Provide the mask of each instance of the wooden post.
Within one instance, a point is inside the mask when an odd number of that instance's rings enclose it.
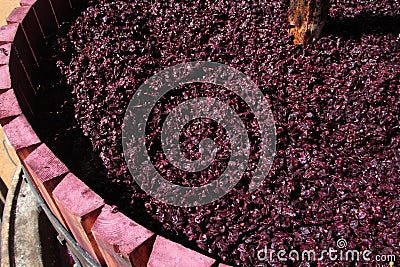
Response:
[[[292,28],[288,31],[294,35],[294,43],[306,45],[314,39],[319,37],[329,12],[330,5],[329,0],[290,0],[289,18],[289,22]]]

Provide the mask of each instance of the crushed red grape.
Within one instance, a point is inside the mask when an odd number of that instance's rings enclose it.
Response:
[[[126,190],[122,195],[131,199],[132,203],[141,202],[149,215],[161,224],[165,233],[224,262],[240,266],[255,266],[258,262],[256,254],[260,248],[309,249],[322,250],[334,246],[337,239],[344,238],[352,248],[372,250],[374,254],[400,254],[400,128],[400,6],[396,0],[364,0],[356,1],[334,0],[323,36],[306,48],[293,45],[287,21],[288,0],[238,1],[154,1],[92,0],[72,25],[67,35],[59,37],[54,47],[59,67],[71,87],[76,121],[85,135],[90,137],[94,151],[99,154],[111,180],[125,186]],[[223,198],[208,205],[194,208],[184,208],[168,206],[145,195],[132,180],[123,157],[121,138],[121,126],[125,110],[136,89],[148,78],[159,70],[179,63],[196,60],[220,62],[236,68],[250,77],[269,99],[276,123],[277,133],[277,153],[271,170],[264,184],[253,194],[246,193],[246,183],[251,177],[250,165],[257,161],[257,129],[250,127],[257,118],[243,117],[253,135],[252,154],[247,171],[240,184]],[[230,144],[224,135],[224,131],[210,121],[198,121],[182,131],[182,140],[187,146],[183,151],[188,158],[198,153],[197,138],[213,136],[221,153],[221,164],[216,164],[211,175],[224,170]],[[242,113],[246,108],[241,99],[209,87],[194,86],[175,90],[178,102],[185,99],[185,94],[194,97],[199,95],[214,96],[219,94]],[[191,185],[205,184],[214,178],[205,173],[187,176],[169,172],[168,176],[173,182]],[[160,102],[159,111],[153,109],[154,118],[158,119],[176,104],[170,97]],[[168,171],[168,163],[157,152],[151,160],[162,165],[159,172]],[[161,131],[159,123],[149,122],[148,133],[154,132],[154,137]],[[340,266],[343,263],[325,261],[321,265]],[[296,261],[292,266],[311,266]],[[212,127],[211,135],[207,132],[206,127]]]

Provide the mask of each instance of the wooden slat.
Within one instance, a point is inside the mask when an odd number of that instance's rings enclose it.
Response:
[[[24,160],[34,149],[38,147],[40,143],[40,139],[39,139],[29,123],[26,119],[24,115],[21,115],[16,118],[3,127],[5,133],[7,138],[21,160]]]
[[[31,6],[35,3],[36,3],[37,0],[21,0],[20,3],[21,6]]]
[[[49,0],[44,0],[36,1],[33,3],[27,1],[31,1],[30,0],[26,0],[27,2],[26,4],[33,4],[32,6],[39,23],[41,29],[44,35],[44,37],[48,37],[49,36],[58,30],[59,28],[57,21],[56,16],[52,8]]]
[[[22,25],[23,31],[36,60],[38,60],[40,54],[45,44],[44,37],[33,7],[29,6],[22,6],[14,9],[10,14],[7,19],[8,24],[14,23],[18,23]]]
[[[13,89],[10,89],[2,93],[0,93],[0,124],[4,125],[8,123],[16,117],[20,115],[22,112],[20,108],[16,97]]]
[[[152,247],[156,237],[155,234],[138,224],[119,212],[114,212],[110,206],[106,205],[103,209],[92,229],[93,234],[105,259],[107,266],[111,267],[116,266],[120,267],[129,266],[146,266],[149,258]]]
[[[93,191],[73,174],[69,173],[64,178],[56,187],[53,191],[53,197],[66,223],[77,241],[89,254],[101,264],[104,264],[104,260],[100,251],[93,237],[91,230],[104,204],[104,200]]]
[[[0,66],[0,92],[6,90],[10,89],[11,87],[11,79],[8,65],[2,65],[4,66]]]
[[[68,228],[61,214],[56,205],[52,196],[52,193],[55,187],[60,183],[63,178],[69,171],[67,167],[61,162],[45,144],[42,144],[36,149],[24,160],[24,164],[26,168],[33,180],[37,188],[49,207],[53,213],[64,226]]]
[[[204,267],[210,267],[215,265],[215,260],[202,254],[187,248],[179,244],[169,240],[158,235],[153,247],[147,267],[157,267],[161,266],[166,267],[189,266]]]
[[[17,7],[13,9],[6,19],[7,23],[9,24],[18,23],[22,23],[22,22],[26,16],[30,8],[31,7],[24,6],[26,7]]]
[[[10,71],[9,72],[13,74],[11,78],[12,82],[12,86],[14,90],[21,108],[21,109],[26,117],[31,118],[33,115],[33,111],[35,108],[35,90],[25,69],[20,60],[18,56],[18,52],[16,51],[15,47],[12,47],[11,50],[9,66]]]
[[[0,45],[0,65],[7,65],[9,62],[9,58],[11,51],[11,43],[7,43],[7,44]]]
[[[0,27],[0,44],[12,43],[13,41],[19,25],[17,24],[13,24],[9,25],[5,25]]]
[[[56,17],[59,26],[62,22],[66,21],[71,17],[72,13],[72,8],[70,3],[69,0],[50,0],[50,3]]]
[[[14,39],[13,46],[17,52],[18,57],[23,65],[25,71],[29,77],[31,84],[36,88],[38,84],[39,74],[40,71],[38,62],[29,44],[28,40],[22,27],[22,24],[18,29]]]
[[[93,234],[98,244],[108,266],[146,266],[156,235],[142,226],[138,224],[119,212],[114,212],[110,206],[105,206],[92,229]]]

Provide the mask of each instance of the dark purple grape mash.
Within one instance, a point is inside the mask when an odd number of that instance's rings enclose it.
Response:
[[[55,61],[61,75],[52,69],[57,80],[47,78],[43,85],[47,101],[42,107],[53,105],[51,113],[45,110],[39,117],[49,127],[38,131],[47,137],[56,152],[62,144],[66,154],[59,154],[80,177],[88,177],[85,181],[123,212],[157,232],[226,263],[238,266],[255,266],[258,262],[257,251],[262,248],[297,250],[313,249],[319,251],[333,247],[341,237],[347,240],[349,249],[371,250],[374,254],[400,254],[400,3],[396,0],[332,1],[330,15],[322,37],[306,48],[292,44],[287,17],[289,1],[266,0],[262,1],[144,1],[101,0],[91,1],[72,23],[65,25],[63,34],[54,39],[49,63]],[[162,120],[175,105],[185,99],[200,96],[217,96],[230,104],[241,116],[248,129],[253,152],[246,174],[236,188],[221,199],[206,206],[190,208],[168,206],[149,197],[140,190],[129,173],[123,155],[121,139],[121,126],[126,108],[136,89],[150,76],[163,68],[184,62],[197,60],[223,63],[242,71],[254,81],[269,100],[276,124],[277,134],[277,153],[269,175],[261,187],[253,194],[245,193],[257,155],[257,119],[246,112],[247,107],[243,100],[223,89],[204,85],[194,85],[176,89],[160,101],[147,125],[152,161],[171,180],[179,184],[194,185],[205,184],[226,167],[230,145],[224,130],[212,120],[195,120],[181,131],[182,151],[190,158],[196,158],[199,140],[205,137],[215,139],[219,155],[210,172],[187,175],[168,172],[168,163],[163,159],[157,142]],[[355,266],[355,262],[338,262],[322,261],[322,266]],[[317,266],[318,262],[286,262],[286,266]],[[282,266],[281,262],[271,263],[267,266]],[[83,133],[90,141],[79,135]]]

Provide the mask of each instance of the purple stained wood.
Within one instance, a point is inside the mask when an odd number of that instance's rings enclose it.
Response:
[[[18,24],[11,24],[9,25],[5,25],[0,27],[0,44],[10,43],[13,42],[14,38],[18,28]]]
[[[4,66],[0,66],[0,91],[2,90],[6,90],[11,88],[11,80],[10,73],[8,65],[2,65]]]
[[[9,55],[10,57],[11,48],[12,44],[11,43],[7,43],[7,44],[0,45],[0,65],[7,65],[9,62]]]
[[[53,213],[64,226],[68,228],[52,196],[52,193],[54,189],[60,182],[63,178],[69,171],[67,167],[61,162],[45,144],[41,144],[38,148],[33,151],[24,161],[24,165],[32,178],[37,188],[49,207]]]
[[[92,229],[93,234],[100,248],[108,266],[146,266],[149,258],[152,246],[155,240],[155,234],[132,220],[120,212],[115,212],[113,208],[107,205],[106,205],[97,219]]]
[[[183,261],[185,264],[185,266],[208,267],[215,265],[215,260],[202,254],[195,251],[187,248],[179,244],[167,239],[160,236],[157,236],[148,264],[149,267],[157,267],[161,266],[166,267],[175,267],[182,266]]]
[[[40,140],[23,114],[16,118],[3,127],[3,129],[9,141],[13,147],[17,152],[22,149],[37,146],[40,144]]]
[[[21,114],[22,112],[20,108],[16,97],[13,89],[10,89],[2,93],[0,93],[0,123],[3,124],[7,123],[12,120],[12,118],[17,116]]]
[[[8,24],[18,23],[22,23],[22,22],[27,14],[29,12],[30,8],[29,6],[20,6],[22,7],[18,7],[14,8],[8,16],[6,20]]]
[[[91,229],[101,211],[105,201],[73,174],[69,173],[64,178],[56,187],[53,191],[53,197],[65,221],[78,243],[95,259],[100,263],[104,265],[104,259],[97,245],[91,232]]]

